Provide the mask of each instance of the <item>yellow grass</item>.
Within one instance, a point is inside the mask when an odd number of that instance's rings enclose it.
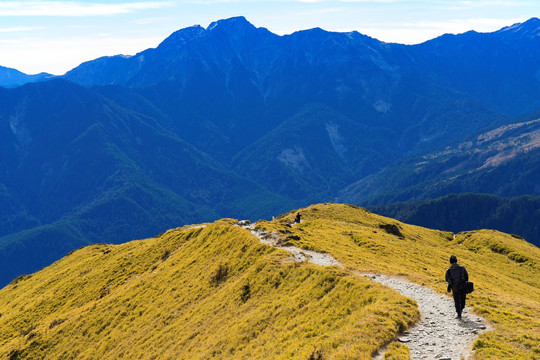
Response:
[[[405,344],[402,344],[398,342],[392,342],[388,347],[387,351],[386,351],[384,356],[384,360],[410,360],[410,356],[409,349]]]
[[[444,276],[450,254],[456,254],[460,264],[465,265],[476,290],[468,296],[468,304],[495,327],[493,331],[482,334],[474,346],[476,359],[540,359],[540,249],[518,237],[491,230],[471,231],[454,235],[450,233],[404,224],[395,220],[369,213],[367,210],[346,205],[330,204],[317,204],[301,211],[304,222],[291,228],[286,227],[285,223],[292,221],[297,211],[279,217],[274,223],[264,223],[259,226],[277,230],[284,227],[292,232],[289,236],[299,236],[300,240],[287,240],[293,244],[305,248],[330,253],[350,269],[404,276],[415,282],[429,287],[441,293],[447,291]],[[389,233],[381,227],[387,224],[396,224],[404,238]]]
[[[414,303],[390,290],[337,268],[326,268],[305,263],[297,264],[287,261],[289,253],[263,245],[247,231],[232,225],[232,221],[224,220],[203,228],[171,230],[159,238],[132,242],[120,246],[96,245],[81,249],[49,267],[0,291],[0,358],[39,359],[119,359],[206,359],[210,357],[244,359],[307,359],[313,354],[321,354],[326,358],[344,359],[367,358],[380,346],[394,337],[397,331],[415,320],[418,314]]]
[[[0,289],[0,359],[204,359],[214,357],[218,359],[369,359],[376,350],[417,319],[418,311],[414,302],[389,289],[353,274],[352,270],[401,275],[442,293],[446,290],[444,275],[450,254],[455,254],[468,271],[476,289],[467,303],[493,324],[494,330],[482,335],[474,345],[477,359],[534,359],[540,356],[540,250],[513,236],[486,230],[455,235],[404,224],[351,206],[334,204],[319,204],[301,210],[303,223],[290,227],[296,211],[280,217],[273,222],[260,222],[258,226],[280,233],[283,239],[303,248],[332,253],[347,269],[292,262],[287,252],[264,245],[247,231],[236,226],[234,220],[226,219],[201,227],[186,227],[170,230],[160,237],[116,245],[93,245],[74,252],[51,266]],[[407,346],[393,343],[389,346],[391,359],[408,359]],[[388,225],[396,225],[403,236],[394,235]]]

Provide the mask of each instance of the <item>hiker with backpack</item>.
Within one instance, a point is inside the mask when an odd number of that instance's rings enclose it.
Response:
[[[455,306],[457,314],[457,319],[461,319],[463,310],[465,306],[466,294],[473,290],[466,287],[473,285],[468,281],[469,279],[468,274],[465,268],[457,263],[457,258],[453,254],[450,258],[450,262],[451,266],[449,268],[446,272],[445,278],[448,283],[447,291],[450,292],[452,290]]]

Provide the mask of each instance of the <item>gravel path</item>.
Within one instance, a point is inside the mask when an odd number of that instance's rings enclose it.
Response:
[[[329,254],[306,250],[290,245],[284,244],[280,244],[280,236],[276,233],[268,233],[265,231],[255,230],[253,224],[248,224],[241,226],[251,231],[253,235],[259,238],[262,243],[289,251],[296,262],[297,261],[302,262],[307,260],[307,262],[325,266],[330,266],[334,265],[344,268],[341,264]]]
[[[426,287],[411,282],[405,279],[377,274],[370,274],[355,272],[355,274],[363,276],[392,288],[405,296],[415,300],[421,313],[420,321],[401,335],[397,340],[409,345],[411,360],[429,360],[433,359],[442,360],[453,360],[468,359],[471,354],[472,344],[479,333],[490,330],[485,320],[469,312],[465,309],[461,320],[455,319],[455,311],[452,297],[441,295]],[[296,261],[304,261],[325,266],[335,265],[344,268],[341,264],[329,254],[303,250],[297,247],[280,243],[280,236],[276,233],[268,233],[264,231],[254,229],[254,225],[246,221],[239,222],[239,226],[247,229],[263,243],[286,250],[292,253],[291,257]],[[383,359],[385,348],[381,350],[372,360]]]
[[[398,338],[399,341],[408,344],[410,351],[411,359],[426,359],[455,360],[466,359],[470,357],[473,343],[479,333],[488,330],[485,320],[469,312],[465,309],[461,320],[455,319],[456,315],[452,298],[437,293],[429,288],[416,284],[404,279],[377,274],[360,274],[392,288],[404,295],[415,300],[421,313],[421,320]],[[382,353],[373,359],[384,359]]]

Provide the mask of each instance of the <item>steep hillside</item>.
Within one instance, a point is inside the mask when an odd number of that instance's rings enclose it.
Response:
[[[262,244],[247,231],[233,225],[232,221],[224,220],[202,227],[187,227],[171,230],[158,238],[132,242],[120,246],[95,245],[79,250],[40,272],[17,280],[0,292],[1,334],[0,353],[3,358],[33,359],[45,356],[52,358],[105,359],[199,358],[306,359],[322,350],[324,355],[345,358],[359,355],[366,357],[418,316],[414,303],[389,290],[336,268],[327,269],[311,265],[290,263],[287,253]]]
[[[378,171],[387,158],[396,157],[392,143],[380,141],[382,133],[388,132],[389,129],[365,126],[354,121],[329,108],[323,106],[311,105],[242,151],[233,159],[233,167],[241,174],[254,180],[272,190],[293,199],[308,199],[312,202],[320,201],[333,196],[335,189],[344,186],[360,174]]]
[[[345,265],[345,269],[294,262],[287,252],[263,244],[248,231],[237,226],[235,220],[221,220],[214,223],[173,229],[158,237],[119,245],[92,245],[76,251],[40,272],[19,278],[0,291],[0,353],[2,357],[15,359],[76,357],[80,359],[98,358],[260,358],[293,359],[322,358],[346,359],[353,358],[368,359],[381,346],[418,318],[415,303],[386,288],[358,275],[354,271],[377,272],[405,277],[441,292],[445,291],[444,275],[450,253],[456,254],[468,270],[476,289],[469,299],[469,305],[492,323],[494,330],[481,335],[473,346],[478,359],[510,358],[529,359],[540,354],[540,278],[539,274],[540,250],[524,241],[502,233],[486,230],[457,234],[421,228],[372,214],[363,209],[347,205],[319,204],[301,210],[303,222],[293,227],[289,225],[297,211],[279,217],[274,221],[260,221],[255,228],[278,232],[284,241],[308,249],[330,253]]]
[[[3,201],[0,208],[0,284],[5,285],[17,275],[35,271],[53,262],[74,249],[92,242],[123,242],[136,238],[153,235],[178,223],[188,223],[219,218],[228,213],[241,217],[266,215],[268,211],[280,211],[287,200],[232,172],[207,155],[177,137],[167,126],[167,118],[151,117],[121,106],[90,89],[59,79],[0,91],[0,138],[4,140],[0,146],[0,197]],[[259,211],[263,205],[265,212]]]
[[[430,199],[449,194],[470,192],[491,194],[508,197],[526,194],[535,195],[540,194],[540,156],[540,119],[533,120],[494,127],[471,136],[465,140],[445,147],[437,151],[407,157],[383,169],[379,173],[367,176],[348,186],[341,192],[340,199],[359,203],[384,204],[390,202]]]
[[[486,194],[467,194],[453,194],[436,199],[417,202],[395,203],[379,206],[370,207],[370,210],[378,214],[394,218],[407,223],[431,228],[435,228],[455,232],[486,228],[493,229],[512,234],[517,234],[536,246],[540,246],[540,198],[531,196],[504,198]]]
[[[519,23],[505,27],[493,33],[479,33],[472,31],[458,35],[445,35],[422,44],[411,47],[412,52],[417,56],[422,67],[433,70],[438,75],[440,80],[446,82],[450,86],[473,96],[488,107],[510,115],[516,115],[536,111],[540,108],[540,84],[538,80],[538,64],[537,60],[540,56],[540,19],[533,18],[523,23]]]

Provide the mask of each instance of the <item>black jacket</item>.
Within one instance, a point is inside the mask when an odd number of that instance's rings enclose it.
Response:
[[[451,288],[453,292],[461,291],[461,287],[462,283],[469,280],[468,274],[466,270],[463,266],[453,263],[450,267],[446,272],[446,277],[445,275],[446,280]]]

